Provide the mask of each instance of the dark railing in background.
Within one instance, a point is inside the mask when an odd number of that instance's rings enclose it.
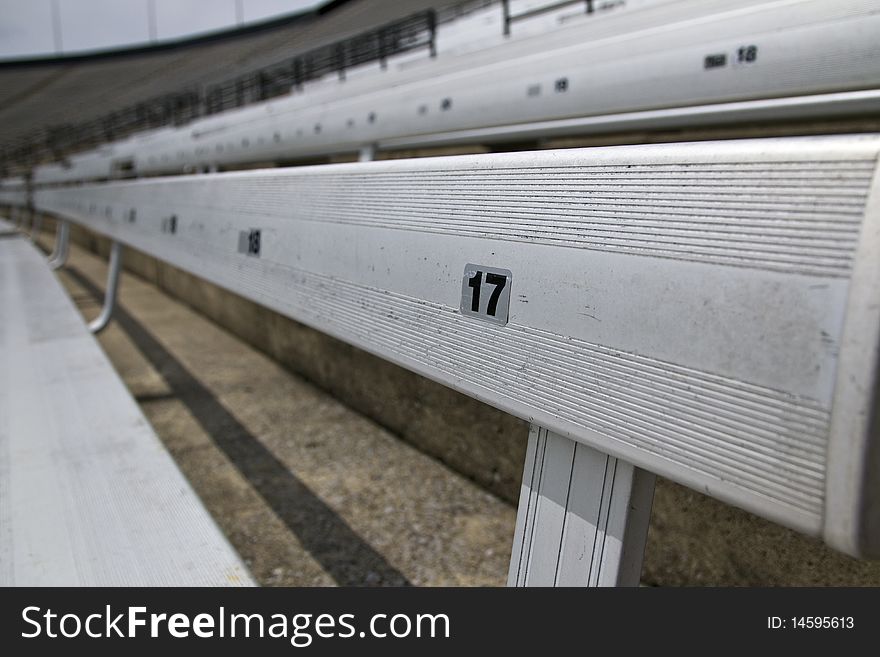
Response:
[[[163,95],[88,121],[51,126],[0,148],[0,177],[27,170],[40,162],[63,160],[68,155],[142,131],[172,125],[182,125],[194,119],[283,95],[309,81],[335,72],[343,80],[347,69],[377,60],[384,69],[388,57],[427,47],[432,57],[436,55],[436,34],[438,24],[446,23],[481,9],[498,4],[500,0],[466,0],[440,11],[426,10],[352,37],[319,47],[294,57],[220,83]],[[511,23],[576,3],[585,3],[587,13],[593,13],[593,0],[565,0],[514,15],[510,14],[510,0],[501,0],[504,34],[509,36]]]
[[[307,82],[335,72],[344,80],[346,69],[377,61],[384,67],[388,57],[417,49],[427,47],[432,57],[436,55],[436,16],[434,10],[428,10],[344,40],[322,46],[287,61],[258,70],[210,87],[206,90],[204,100],[204,114],[211,114],[285,94]]]
[[[47,160],[59,160],[75,151],[92,147],[142,131],[170,125],[182,125],[196,118],[225,111],[285,94],[309,81],[335,72],[343,80],[347,69],[377,60],[384,69],[388,57],[426,47],[432,57],[436,55],[437,16],[435,10],[427,10],[346,39],[319,47],[277,64],[271,65],[220,83],[163,95],[88,121],[58,125],[43,129],[0,151],[0,174],[7,175],[16,166],[25,168]]]
[[[593,0],[563,0],[559,2],[548,5],[538,7],[515,15],[511,15],[510,10],[510,0],[501,0],[502,4],[503,18],[503,32],[505,36],[510,36],[511,24],[516,21],[529,18],[559,9],[572,4],[585,4],[586,13],[593,13],[594,9]]]

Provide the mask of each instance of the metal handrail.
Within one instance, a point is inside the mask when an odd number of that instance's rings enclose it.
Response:
[[[66,154],[121,138],[139,131],[171,125],[182,125],[196,118],[279,96],[327,74],[336,73],[344,80],[346,69],[376,61],[384,68],[388,57],[427,47],[431,57],[436,56],[436,40],[437,18],[435,10],[430,8],[357,35],[312,49],[296,56],[219,83],[163,95],[85,122],[52,126],[27,136],[18,143],[0,150],[0,172],[6,174],[14,163],[25,167],[47,160],[63,160]]]
[[[586,13],[590,14],[594,12],[593,0],[564,0],[548,5],[542,6],[514,15],[510,14],[510,0],[501,0],[503,13],[503,30],[505,36],[509,36],[511,24],[516,21],[530,18],[550,12],[574,4],[585,4]]]
[[[594,0],[565,0],[514,15],[510,13],[510,0],[467,0],[440,11],[429,9],[386,24],[378,28],[315,48],[296,56],[219,83],[162,95],[84,122],[51,126],[29,135],[13,145],[0,147],[0,175],[10,175],[15,165],[25,169],[45,161],[63,161],[67,155],[142,131],[172,125],[183,125],[195,119],[286,94],[307,82],[335,72],[344,80],[347,69],[376,61],[385,69],[388,57],[427,47],[431,57],[436,56],[436,35],[438,25],[448,23],[473,12],[500,3],[503,11],[503,32],[508,37],[513,22],[549,12],[571,4],[585,3],[587,14],[594,12]]]

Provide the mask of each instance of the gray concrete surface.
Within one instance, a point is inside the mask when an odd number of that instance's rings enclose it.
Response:
[[[216,431],[241,431],[235,424],[248,418],[251,433],[286,455],[301,481],[322,482],[321,494],[343,506],[375,551],[391,550],[385,561],[397,565],[413,584],[500,584],[504,581],[526,437],[524,423],[282,317],[194,277],[130,250],[125,264],[143,280],[126,275],[121,292],[122,308],[135,310],[145,330],[161,338],[198,381],[211,381],[211,393],[237,409],[232,420],[217,420]],[[656,493],[642,582],[648,585],[880,585],[880,564],[854,560],[826,548],[820,543],[662,479]],[[360,580],[328,577],[296,536],[261,546],[263,536],[295,534],[271,509],[258,512],[260,493],[234,484],[236,475],[222,449],[191,465],[208,498],[217,501],[219,518],[235,545],[250,545],[256,576],[264,583],[354,583],[395,578],[387,571],[370,570]],[[143,403],[147,416],[180,459],[210,447],[210,434],[185,403],[193,380],[177,378],[146,360],[122,325],[109,328],[101,343]],[[103,263],[75,248],[73,266],[82,269],[103,288]],[[411,477],[404,471],[414,462],[449,473],[457,484],[434,483],[420,471]],[[74,241],[106,257],[107,241],[80,230],[72,231]],[[98,312],[93,299],[66,272],[63,276],[90,318]],[[437,498],[438,493],[469,490],[467,500],[483,500],[485,506]],[[413,461],[375,455],[376,448],[397,444]],[[350,415],[335,401],[304,382],[301,375],[360,413]],[[231,355],[222,358],[208,336],[222,335]],[[364,463],[347,475],[332,463],[335,449],[342,451],[337,464]],[[380,503],[365,492],[375,488],[360,478],[373,477],[383,491]],[[264,363],[274,375],[253,376],[251,361]],[[53,227],[46,221],[43,248],[51,248]],[[355,458],[346,451],[363,443],[372,447]],[[301,390],[311,390],[314,401],[297,402]],[[200,312],[202,317],[167,298],[166,293]],[[257,361],[236,360],[235,353],[252,353]],[[209,482],[216,478],[223,485],[212,494]],[[283,427],[301,427],[306,438]],[[384,530],[381,518],[395,516]],[[408,484],[396,491],[390,487],[400,482]]]

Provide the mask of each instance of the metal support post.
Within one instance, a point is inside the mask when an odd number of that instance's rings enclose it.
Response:
[[[105,294],[104,305],[100,315],[89,324],[89,328],[91,332],[96,334],[106,328],[110,321],[115,307],[122,259],[122,246],[118,241],[113,241],[111,247],[107,284]]]
[[[508,580],[508,586],[638,586],[640,577],[653,497],[655,476],[630,464],[537,426],[533,425],[530,432]]]
[[[53,269],[58,269],[66,263],[69,253],[69,221],[58,219],[57,231],[55,247],[48,260],[49,266]]]

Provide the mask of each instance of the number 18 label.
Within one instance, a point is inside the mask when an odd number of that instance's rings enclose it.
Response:
[[[512,273],[508,270],[471,264],[467,264],[465,268],[462,286],[462,292],[460,308],[463,315],[470,315],[488,321],[504,325],[508,322]]]

